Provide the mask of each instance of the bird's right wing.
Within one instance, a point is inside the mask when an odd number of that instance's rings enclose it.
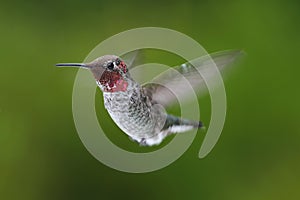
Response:
[[[204,78],[201,76],[205,74],[205,79],[211,79],[215,77],[218,72],[216,71],[218,70],[222,72],[231,66],[233,62],[237,60],[244,53],[239,50],[229,50],[215,53],[198,58],[188,63],[186,63],[180,66],[174,67],[162,73],[150,81],[150,82],[143,85],[143,89],[145,93],[149,96],[152,102],[160,104],[164,106],[168,106],[175,102],[178,98],[183,99],[188,99],[189,94],[191,86],[198,94],[205,94],[205,90],[206,90]],[[217,87],[218,85],[213,86]],[[217,69],[215,68],[216,65]]]

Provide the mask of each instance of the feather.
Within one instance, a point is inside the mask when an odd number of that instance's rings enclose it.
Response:
[[[227,70],[232,64],[235,60],[243,55],[243,52],[239,50],[229,50],[215,53],[198,58],[182,65],[171,68],[152,79],[149,83],[147,83],[142,86],[145,93],[153,103],[157,103],[167,107],[178,100],[186,100],[190,96],[191,92],[196,91],[201,95],[205,94],[205,88],[206,90],[204,79],[202,76],[204,74],[206,79],[214,79],[218,72],[215,67],[217,65],[218,70],[222,72]],[[218,85],[214,85],[213,88],[218,87]]]
[[[128,68],[132,68],[140,63],[141,63],[142,57],[143,57],[141,51],[141,50],[137,49],[139,50],[135,50],[127,53],[121,56],[120,56],[125,63],[126,63]]]

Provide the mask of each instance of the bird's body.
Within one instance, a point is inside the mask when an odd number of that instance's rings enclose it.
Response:
[[[186,124],[186,126],[183,124],[179,124],[181,120],[171,116],[166,113],[162,106],[151,101],[150,97],[145,93],[143,87],[141,86],[130,77],[129,73],[125,73],[127,74],[122,77],[122,81],[126,86],[126,90],[122,91],[113,91],[104,90],[103,94],[104,100],[104,105],[111,117],[121,130],[127,134],[132,139],[142,145],[151,145],[160,144],[163,139],[170,133],[175,130],[174,128],[175,126],[184,126],[185,130],[194,128],[194,124]],[[96,81],[98,86],[103,89],[103,85],[101,85],[100,81]],[[171,120],[174,120],[174,124],[171,123]],[[198,123],[195,123],[195,126],[198,127]],[[178,131],[181,129],[178,127]]]
[[[126,91],[112,92],[103,92],[104,101],[104,105],[111,117],[118,126],[133,139],[141,143],[143,138],[154,137],[154,130],[156,125],[155,118],[154,114],[155,112],[149,101],[147,97],[143,94],[142,89],[134,80],[128,79],[129,84]]]
[[[196,128],[202,127],[202,122],[184,119],[166,113],[163,106],[174,99],[169,90],[165,87],[158,85],[151,84],[141,85],[131,78],[127,65],[118,56],[110,55],[99,57],[99,58],[90,63],[84,64],[57,64],[57,66],[77,66],[89,69],[93,74],[97,84],[103,93],[104,101],[104,105],[113,120],[123,132],[124,132],[132,139],[142,145],[146,145],[150,146],[160,144],[165,137],[170,134],[184,132]],[[189,68],[185,65],[177,70],[185,71],[182,74],[183,76],[196,70],[193,68]],[[180,80],[173,77],[174,84],[180,84]],[[175,87],[175,90],[179,88],[181,87]]]

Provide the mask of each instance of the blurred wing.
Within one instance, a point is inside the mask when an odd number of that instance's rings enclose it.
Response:
[[[141,63],[142,57],[142,55],[141,50],[134,50],[136,51],[132,51],[125,54],[121,56],[122,59],[126,64],[129,69],[132,68],[137,65]]]
[[[222,72],[226,69],[227,70],[232,64],[235,61],[244,53],[238,50],[231,50],[229,51],[224,51],[215,53],[201,57],[184,64],[172,68],[162,73],[153,79],[150,83],[146,83],[143,88],[147,96],[149,96],[153,103],[158,103],[164,106],[168,106],[175,102],[178,99],[187,99],[192,89],[199,94],[205,94],[206,86],[203,77],[199,74],[205,75],[205,78],[212,79],[218,73],[216,67],[217,65],[218,70]],[[219,85],[215,85],[212,87],[216,87]]]

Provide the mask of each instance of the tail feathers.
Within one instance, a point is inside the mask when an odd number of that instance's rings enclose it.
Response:
[[[168,115],[163,129],[167,130],[171,133],[179,133],[188,131],[194,129],[203,127],[203,124],[200,120],[199,122],[186,119],[183,119],[172,115]]]

